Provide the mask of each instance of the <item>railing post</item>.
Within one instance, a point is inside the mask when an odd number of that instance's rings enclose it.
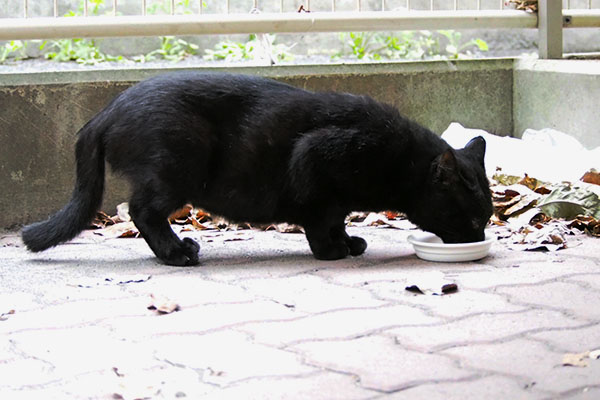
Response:
[[[563,42],[562,27],[563,23],[562,10],[562,0],[539,0],[538,5],[538,46],[539,58],[544,59],[561,59],[563,55]]]

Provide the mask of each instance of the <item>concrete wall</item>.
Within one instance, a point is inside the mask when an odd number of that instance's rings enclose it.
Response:
[[[572,135],[588,148],[594,148],[600,145],[600,60],[519,60],[515,62],[514,83],[514,108],[513,115],[515,136],[520,137],[525,129],[553,128]]]

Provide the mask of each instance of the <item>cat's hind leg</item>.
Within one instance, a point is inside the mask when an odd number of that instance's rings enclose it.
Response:
[[[166,264],[177,266],[189,266],[198,264],[199,260],[198,254],[200,247],[195,241],[189,238],[180,239],[172,230],[168,222],[168,218],[169,214],[182,204],[176,204],[157,191],[145,189],[144,191],[134,191],[134,195],[130,201],[130,214],[136,226],[152,250],[159,259]]]

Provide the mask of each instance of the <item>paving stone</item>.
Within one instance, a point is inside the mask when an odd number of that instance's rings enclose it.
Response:
[[[39,331],[26,331],[11,335],[11,341],[17,350],[33,360],[42,361],[48,366],[53,375],[69,377],[100,370],[109,370],[113,367],[120,366],[132,369],[137,369],[156,364],[151,352],[148,352],[146,347],[121,338],[115,337],[108,329],[93,326],[89,327],[46,330],[41,341]]]
[[[514,305],[509,303],[501,296],[493,294],[470,290],[466,290],[459,288],[458,292],[440,296],[427,294],[427,295],[418,294],[405,290],[406,286],[414,282],[409,278],[403,283],[395,282],[391,283],[387,282],[379,282],[371,284],[366,287],[379,298],[413,304],[426,308],[430,313],[444,317],[459,317],[471,314],[516,311],[525,310],[523,306]]]
[[[600,321],[600,307],[590,307],[591,304],[600,304],[600,291],[585,289],[575,284],[560,282],[550,282],[542,284],[505,287],[498,288],[494,291],[510,296],[511,302],[539,306],[549,307],[556,309],[565,310],[568,314],[578,318]]]
[[[0,334],[29,330],[36,330],[40,332],[44,329],[53,329],[78,326],[84,324],[94,324],[106,319],[118,316],[131,316],[148,314],[147,305],[148,301],[145,296],[111,300],[99,299],[94,301],[86,300],[50,305],[43,308],[22,312],[17,309],[15,313],[0,324]]]
[[[552,351],[542,344],[529,340],[517,339],[510,341],[494,344],[472,344],[446,350],[441,353],[459,357],[461,365],[486,371],[491,371],[512,376],[518,376],[522,384],[535,384],[535,389],[552,392],[562,392],[591,385],[599,384],[598,378],[600,374],[600,360],[590,360],[589,366],[585,368],[562,366],[562,359],[564,354]]]
[[[141,295],[160,297],[165,297],[175,302],[182,308],[206,304],[232,303],[247,302],[253,301],[257,298],[238,285],[211,281],[206,279],[202,276],[183,272],[178,272],[174,274],[154,276],[142,285],[129,285],[130,292]]]
[[[350,288],[326,283],[319,277],[307,275],[298,275],[293,277],[283,278],[245,280],[241,285],[254,295],[268,298],[301,311],[315,313],[351,307],[355,305],[362,307],[375,307],[385,304],[385,302],[374,298],[369,291],[356,288]]]
[[[105,239],[92,235],[38,254],[28,253],[16,238],[12,244],[0,235],[0,315],[14,309],[15,313],[0,317],[0,399],[112,399],[115,394],[128,398],[191,398],[195,399],[264,398],[355,399],[438,398],[459,393],[462,398],[599,398],[598,359],[585,368],[559,366],[564,353],[597,349],[600,338],[596,293],[600,287],[600,240],[584,236],[570,242],[571,248],[554,253],[509,251],[501,245],[494,245],[491,256],[473,263],[435,263],[419,260],[405,238],[411,231],[351,227],[349,233],[364,237],[370,245],[364,255],[331,262],[314,260],[303,235],[268,232],[227,232],[214,239],[198,231],[189,235],[201,240],[201,265],[196,268],[161,266],[142,239]],[[404,290],[405,283],[423,274],[438,274],[459,284],[459,292],[448,296],[416,296]],[[167,297],[181,305],[181,311],[161,316],[147,309],[150,294]],[[105,279],[152,275],[149,280],[119,284]]]
[[[585,287],[596,291],[600,291],[600,272],[597,273],[581,274],[575,276],[571,276],[565,279],[566,281],[580,284]]]
[[[252,322],[266,323],[270,321],[279,321],[301,317],[305,314],[270,301],[253,301],[255,302],[215,304],[181,309],[180,311],[165,315],[158,315],[154,312],[148,311],[146,315],[115,318],[103,321],[102,325],[107,326],[121,337],[136,340],[143,340],[158,335],[164,335],[180,333],[204,333]]]
[[[438,400],[456,399],[467,400],[496,399],[548,399],[553,393],[544,392],[540,391],[534,386],[523,385],[519,380],[497,375],[495,376],[489,376],[461,381],[439,382],[424,383],[383,397],[387,400],[413,400],[417,399]]]
[[[217,333],[202,335],[174,335],[152,339],[148,343],[155,351],[155,357],[162,361],[196,370],[202,370],[202,382],[223,386],[236,382],[252,378],[286,376],[296,377],[316,372],[316,368],[304,364],[298,355],[290,352],[252,343],[245,334],[225,330]]]
[[[311,340],[319,340],[341,338],[349,338],[375,331],[397,326],[418,325],[436,323],[441,320],[428,316],[419,309],[401,305],[372,308],[352,308],[313,315],[288,321],[269,322],[265,321],[245,324],[236,329],[252,334],[257,342],[280,346],[300,341]]]
[[[573,400],[596,400],[600,398],[600,388],[597,383],[594,387],[585,387],[581,389],[575,390],[568,394],[563,395],[562,398]]]
[[[591,260],[579,260],[575,263],[566,263],[563,261],[558,262],[550,260],[541,262],[537,261],[530,261],[528,258],[522,257],[514,260],[505,267],[499,267],[486,265],[482,265],[480,270],[459,272],[452,274],[452,278],[456,279],[460,287],[471,289],[482,289],[491,288],[502,285],[531,284],[549,280],[579,272],[587,272],[598,269]]]
[[[360,387],[355,376],[327,372],[320,372],[304,376],[296,377],[268,377],[240,382],[220,390],[215,398],[226,399],[272,400],[302,399],[319,400],[351,400],[372,399],[378,392]]]
[[[403,327],[386,330],[387,334],[395,335],[397,340],[400,344],[428,351],[451,346],[493,341],[523,335],[532,330],[570,327],[584,325],[581,321],[566,317],[559,312],[547,310],[532,310],[524,312],[502,313],[474,315],[444,324],[420,327]]]
[[[596,324],[592,326],[568,329],[548,331],[544,331],[527,335],[534,339],[542,340],[557,351],[576,353],[581,353],[589,350],[592,351],[600,348],[600,324]]]
[[[439,355],[416,352],[404,349],[396,344],[392,338],[380,336],[369,336],[350,340],[306,342],[292,347],[301,352],[308,363],[338,372],[353,374],[359,377],[361,387],[389,392],[407,388],[424,381],[437,381],[449,379],[458,379],[470,377],[473,373],[460,369],[456,363],[448,358]]]

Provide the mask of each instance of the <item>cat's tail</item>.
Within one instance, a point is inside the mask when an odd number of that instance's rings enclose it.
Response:
[[[44,221],[32,224],[24,228],[22,232],[22,238],[29,251],[38,252],[74,238],[89,225],[101,204],[104,186],[105,166],[104,148],[102,138],[102,130],[98,128],[97,120],[93,119],[78,132],[78,139],[76,145],[76,182],[70,201],[59,211]]]

